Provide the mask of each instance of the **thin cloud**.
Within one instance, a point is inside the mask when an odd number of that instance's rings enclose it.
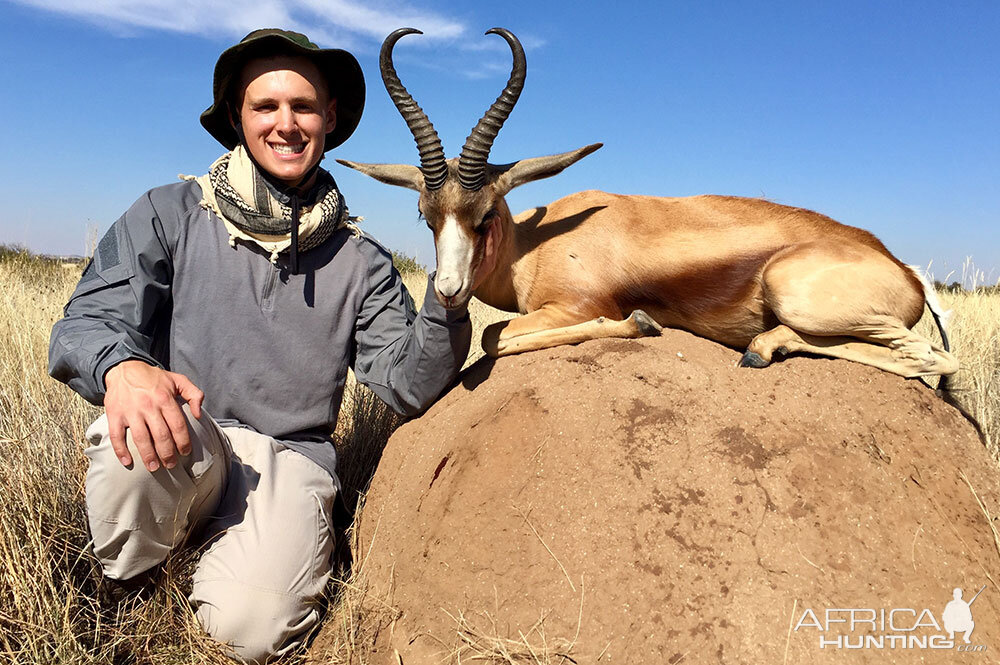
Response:
[[[412,54],[394,54],[394,62],[398,69],[418,68],[451,76],[456,76],[470,80],[480,80],[492,78],[499,79],[505,78],[510,74],[511,68],[509,49],[505,59],[487,60],[480,62],[463,62],[461,67],[457,67],[455,58],[451,57],[446,53],[444,57],[431,59],[424,57],[416,57]],[[406,78],[405,71],[402,78]]]
[[[411,26],[421,29],[427,37],[445,39],[458,37],[465,32],[465,27],[462,23],[439,15],[413,10],[402,5],[390,10],[381,10],[362,6],[358,3],[345,0],[297,0],[302,6],[311,10],[318,16],[331,17],[336,24],[346,29],[370,36],[381,40],[390,30],[400,26]]]
[[[425,35],[404,39],[397,48],[398,60],[412,59],[417,66],[444,71],[471,80],[505,76],[510,71],[510,52],[505,40],[495,35],[485,35],[479,29],[471,30],[460,20],[438,13],[413,8],[401,0],[127,0],[11,0],[17,3],[96,24],[118,35],[129,36],[144,30],[155,30],[234,40],[259,27],[280,27],[303,32],[321,46],[334,46],[359,51],[371,51],[392,30],[403,25],[420,29]],[[528,52],[545,46],[545,39],[532,34],[523,34],[518,36]],[[421,53],[419,58],[407,58],[406,51]],[[455,57],[465,61],[457,69]],[[461,52],[473,57],[462,59]]]
[[[478,36],[474,35],[472,38],[464,40],[458,46],[463,50],[473,52],[480,51],[484,51],[488,52],[492,51],[509,53],[509,48],[505,41],[498,36],[493,35],[485,36]],[[518,34],[518,39],[526,52],[538,49],[546,45],[546,40],[531,34]]]
[[[510,75],[511,66],[511,62],[487,62],[476,68],[467,68],[460,71],[461,75],[468,79],[479,80]]]
[[[168,31],[212,37],[238,38],[252,30],[264,26],[282,27],[303,32],[323,45],[354,46],[360,41],[382,38],[392,29],[403,24],[420,28],[429,38],[454,39],[462,37],[467,32],[463,23],[440,14],[413,9],[401,2],[375,9],[352,0],[187,0],[13,0],[21,4],[90,21],[117,32],[138,28]]]
[[[461,36],[461,38],[429,43],[418,38],[404,39],[397,45],[394,57],[395,63],[441,72],[471,80],[480,80],[492,78],[506,78],[511,72],[511,49],[504,39],[495,35],[474,34]],[[518,38],[527,53],[542,48],[548,43],[543,39],[532,34],[519,34]],[[428,46],[434,52],[431,56]]]

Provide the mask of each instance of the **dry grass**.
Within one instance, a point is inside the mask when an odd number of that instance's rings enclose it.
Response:
[[[482,662],[498,665],[565,665],[578,662],[573,656],[580,633],[584,609],[585,590],[584,581],[581,576],[579,593],[571,580],[570,585],[579,596],[579,608],[574,637],[570,639],[561,636],[553,637],[546,633],[546,613],[541,614],[536,622],[526,629],[517,629],[517,638],[507,637],[512,631],[510,626],[486,612],[471,618],[461,611],[454,613],[443,611],[452,620],[454,633],[454,644],[450,645],[439,639],[445,654],[441,661],[459,665],[463,662]]]
[[[517,639],[503,637],[506,632],[491,615],[485,613],[473,620],[460,612],[455,615],[445,613],[453,620],[455,633],[459,643],[443,660],[460,664],[464,662],[481,662],[496,665],[564,665],[577,662],[572,656],[579,633],[579,622],[576,636],[572,641],[561,637],[552,638],[546,634],[544,614],[527,631],[519,631]]]
[[[231,662],[198,630],[185,600],[192,554],[173,557],[148,597],[113,604],[98,603],[100,574],[89,552],[82,502],[85,462],[81,451],[83,431],[100,412],[46,375],[48,335],[78,277],[80,268],[0,249],[0,498],[0,663],[30,664],[141,663],[160,665]],[[995,457],[1000,436],[1000,294],[978,291],[942,294],[945,305],[955,310],[951,338],[963,366],[956,385],[961,402],[980,419]],[[364,664],[365,650],[394,617],[390,599],[374,597],[364,576],[364,555],[355,551],[356,564],[349,580],[331,585],[331,607],[323,642],[311,657],[312,662]],[[389,434],[398,422],[366,389],[351,386],[338,425],[345,495],[350,508],[357,508]],[[542,639],[538,630],[512,642],[472,626],[467,618],[457,615],[456,631],[464,646],[463,659],[478,657],[494,662],[548,662],[559,662],[569,655],[568,644]],[[485,325],[508,316],[476,303],[472,312],[476,333],[471,361],[482,355],[477,336]],[[406,280],[419,305],[425,290],[425,277],[414,272]]]
[[[48,334],[79,276],[79,266],[68,269],[57,263],[16,253],[0,251],[0,497],[0,662],[32,664],[185,663],[230,663],[209,640],[200,635],[183,598],[189,556],[173,558],[147,599],[132,597],[115,606],[97,603],[102,577],[90,553],[82,503],[85,462],[80,453],[83,433],[100,412],[46,376]]]
[[[382,631],[389,629],[401,615],[389,596],[380,595],[374,588],[367,574],[367,561],[370,551],[362,552],[358,541],[356,528],[352,527],[348,533],[350,548],[357,558],[348,577],[335,579],[330,586],[331,611],[326,619],[323,635],[311,646],[305,665],[366,665],[378,638]],[[391,593],[392,585],[388,587]]]
[[[1000,461],[1000,286],[983,284],[983,275],[967,260],[961,282],[968,288],[961,290],[946,290],[938,294],[943,306],[953,312],[948,325],[952,351],[960,361],[960,369],[951,382],[951,389],[959,404],[977,419],[982,429],[989,450],[994,459]],[[936,327],[930,314],[925,311],[925,315],[914,329],[933,339],[939,339]]]

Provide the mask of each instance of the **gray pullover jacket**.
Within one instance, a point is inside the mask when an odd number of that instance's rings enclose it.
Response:
[[[200,206],[201,188],[193,181],[153,189],[137,201],[101,240],[93,261],[83,275],[51,337],[49,373],[95,404],[103,404],[105,374],[113,365],[134,358],[186,375],[205,393],[204,408],[223,426],[244,426],[273,437],[316,462],[336,479],[336,455],[330,439],[338,415],[349,365],[359,379],[397,412],[412,416],[427,407],[456,376],[469,351],[471,328],[467,311],[446,311],[435,299],[430,282],[422,310],[417,314],[387,251],[367,236],[354,237],[348,229],[337,230],[325,243],[299,256],[299,274],[290,274],[285,265],[272,265],[266,252],[242,242],[231,248],[223,222]]]

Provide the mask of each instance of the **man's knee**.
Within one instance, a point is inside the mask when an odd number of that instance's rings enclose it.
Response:
[[[200,428],[188,427],[192,434],[192,451],[174,470],[162,468],[150,474],[140,463],[124,468],[111,445],[106,416],[102,416],[86,432],[91,445],[85,452],[90,461],[86,482],[86,506],[96,555],[103,566],[105,575],[117,579],[130,578],[162,562],[172,548],[185,537],[193,519],[206,509],[210,510],[220,500],[229,461],[222,442],[211,428],[219,429],[213,423],[199,423]],[[140,459],[129,435],[128,444],[135,460]],[[193,419],[185,408],[189,421]]]
[[[318,604],[300,596],[246,585],[236,581],[215,579],[195,583],[190,600],[196,607],[196,615],[204,630],[215,639],[227,645],[234,655],[249,663],[264,663],[271,659],[285,655],[299,647],[319,618]]]

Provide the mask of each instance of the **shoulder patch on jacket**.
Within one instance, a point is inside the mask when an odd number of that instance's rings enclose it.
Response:
[[[117,234],[113,227],[105,235],[98,245],[98,253],[102,270],[119,265],[121,261]]]

